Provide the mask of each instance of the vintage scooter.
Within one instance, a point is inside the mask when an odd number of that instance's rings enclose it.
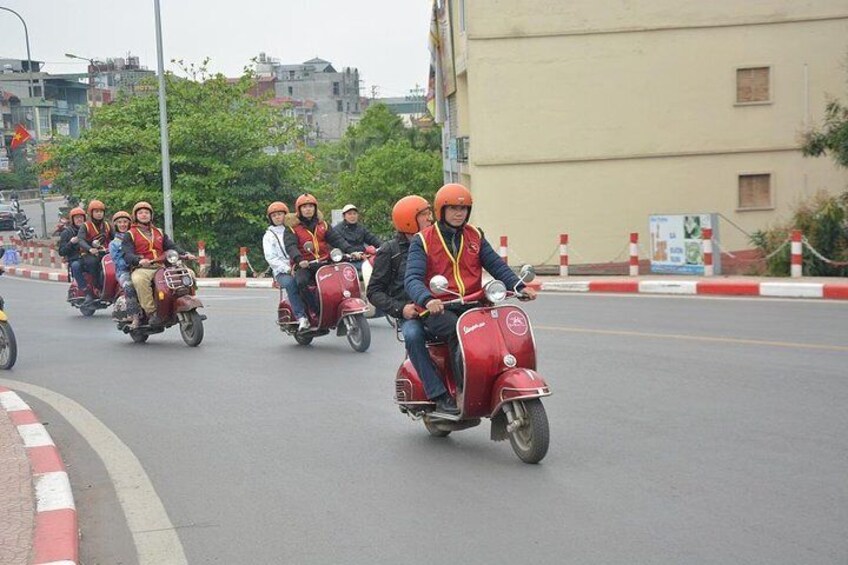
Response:
[[[158,315],[164,324],[153,326],[149,324],[146,315],[142,311],[142,324],[134,330],[127,315],[126,297],[122,296],[116,301],[113,316],[118,319],[118,329],[129,335],[135,343],[145,343],[150,335],[163,332],[167,328],[179,324],[181,336],[188,346],[194,347],[200,344],[204,336],[203,322],[207,317],[196,311],[204,305],[196,296],[196,281],[191,271],[186,267],[177,251],[169,249],[161,259],[155,261],[163,264],[155,273],[153,281],[154,298]]]
[[[5,312],[5,304],[4,299],[0,296],[0,369],[5,370],[11,369],[15,365],[17,354],[17,349],[16,338],[13,330]],[[5,252],[5,248],[0,248],[0,258]],[[5,271],[0,266],[0,276]]]
[[[336,330],[336,336],[345,336],[354,351],[364,352],[369,348],[371,339],[370,327],[365,317],[369,305],[361,298],[360,285],[355,267],[344,259],[348,258],[338,248],[330,251],[330,261],[311,261],[310,264],[323,264],[316,272],[315,285],[307,289],[316,296],[319,304],[319,312],[314,312],[309,306],[308,301],[304,301],[311,328],[298,332],[298,323],[290,305],[285,290],[281,289],[280,301],[278,307],[278,325],[283,332],[294,337],[298,344],[309,345],[315,337],[326,335],[332,330]],[[312,242],[306,242],[306,250],[311,252]]]
[[[367,246],[365,250],[364,257],[361,266],[361,295],[367,297],[367,290],[373,270],[377,249],[372,246]],[[366,299],[368,306],[368,310],[366,313],[366,318],[371,319],[385,316],[382,312],[378,312],[376,308]],[[389,316],[384,317],[391,323],[395,320]]]
[[[78,308],[84,317],[91,317],[97,310],[107,308],[114,303],[117,297],[121,295],[121,288],[117,281],[115,270],[111,257],[107,251],[101,259],[101,266],[103,274],[103,288],[97,288],[93,277],[88,273],[84,274],[86,282],[93,292],[96,301],[89,305],[84,305],[86,295],[79,288],[74,278],[69,275],[70,283],[67,295],[67,301],[73,308]]]
[[[459,389],[455,384],[448,345],[440,342],[427,343],[430,355],[449,392],[456,397],[459,415],[435,412],[435,404],[426,396],[422,382],[408,357],[397,371],[395,400],[401,411],[416,420],[421,419],[431,435],[443,438],[452,432],[480,425],[482,418],[491,418],[491,439],[497,442],[509,438],[515,454],[525,463],[537,463],[545,457],[549,444],[549,425],[544,407],[540,399],[551,394],[548,384],[536,371],[536,354],[535,341],[528,316],[519,306],[502,304],[509,297],[521,297],[521,292],[509,291],[501,281],[491,280],[477,293],[444,302],[445,306],[453,304],[479,305],[458,316],[457,333],[464,360],[464,385]],[[430,280],[430,290],[435,295],[449,293],[447,279],[438,274]],[[521,281],[527,283],[536,276],[531,266],[524,266],[520,274]]]

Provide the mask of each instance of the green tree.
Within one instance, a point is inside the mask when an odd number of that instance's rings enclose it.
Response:
[[[848,107],[843,106],[839,101],[832,100],[827,104],[825,114],[823,129],[814,129],[806,133],[803,151],[804,155],[817,157],[828,154],[842,167],[848,167]]]
[[[22,190],[38,188],[38,179],[34,168],[27,160],[25,151],[19,149],[12,152],[11,160],[11,172],[0,172],[0,190]]]
[[[318,178],[314,160],[296,141],[302,137],[298,124],[274,108],[248,94],[256,79],[247,72],[237,81],[229,81],[222,75],[209,75],[204,64],[183,66],[187,78],[166,74],[175,240],[193,250],[198,240],[205,240],[212,256],[229,265],[237,263],[238,246],[250,246],[252,265],[262,268],[260,239],[267,222],[264,211],[270,200],[281,200],[291,203],[296,195],[314,185]],[[129,210],[138,200],[149,200],[155,208],[160,225],[163,208],[158,99],[151,83],[151,95],[124,96],[94,112],[91,128],[78,139],[61,141],[51,152],[51,158],[44,166],[58,169],[55,185],[70,196],[86,200],[97,198],[105,202],[110,213],[120,209]]]

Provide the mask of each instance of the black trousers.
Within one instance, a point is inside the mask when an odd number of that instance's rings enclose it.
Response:
[[[424,326],[427,332],[436,338],[447,343],[450,351],[451,363],[454,377],[454,381],[458,389],[462,390],[464,379],[464,363],[459,343],[457,332],[457,325],[458,317],[469,308],[457,309],[446,309],[439,315],[429,315],[424,318]]]
[[[82,257],[82,266],[83,272],[88,273],[93,277],[95,286],[99,291],[103,286],[103,274],[101,262],[101,255],[95,255],[87,254]]]
[[[316,314],[318,313],[318,306],[316,298],[314,294],[308,290],[308,286],[314,284],[317,271],[321,265],[315,264],[311,264],[305,268],[298,268],[295,273],[294,277],[297,284],[300,295],[306,302],[311,311]]]

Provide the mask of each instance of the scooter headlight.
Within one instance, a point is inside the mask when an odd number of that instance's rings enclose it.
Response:
[[[502,302],[506,299],[507,291],[505,284],[500,281],[493,280],[486,284],[484,289],[485,295],[488,301],[494,303]]]
[[[177,265],[180,261],[178,252],[172,249],[165,252],[165,259],[169,264],[173,265]]]
[[[337,263],[341,261],[343,257],[343,253],[340,249],[336,248],[335,248],[330,251],[330,257],[332,261],[332,262]]]

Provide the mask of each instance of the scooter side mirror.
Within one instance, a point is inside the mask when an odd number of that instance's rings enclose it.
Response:
[[[445,276],[440,275],[436,275],[431,278],[429,284],[429,288],[432,294],[444,294],[448,289],[448,282]]]
[[[520,268],[519,276],[522,281],[526,283],[532,282],[536,278],[536,274],[535,269],[532,265],[526,264]]]
[[[304,249],[311,254],[314,252],[314,246],[313,242],[309,241],[304,244]]]

